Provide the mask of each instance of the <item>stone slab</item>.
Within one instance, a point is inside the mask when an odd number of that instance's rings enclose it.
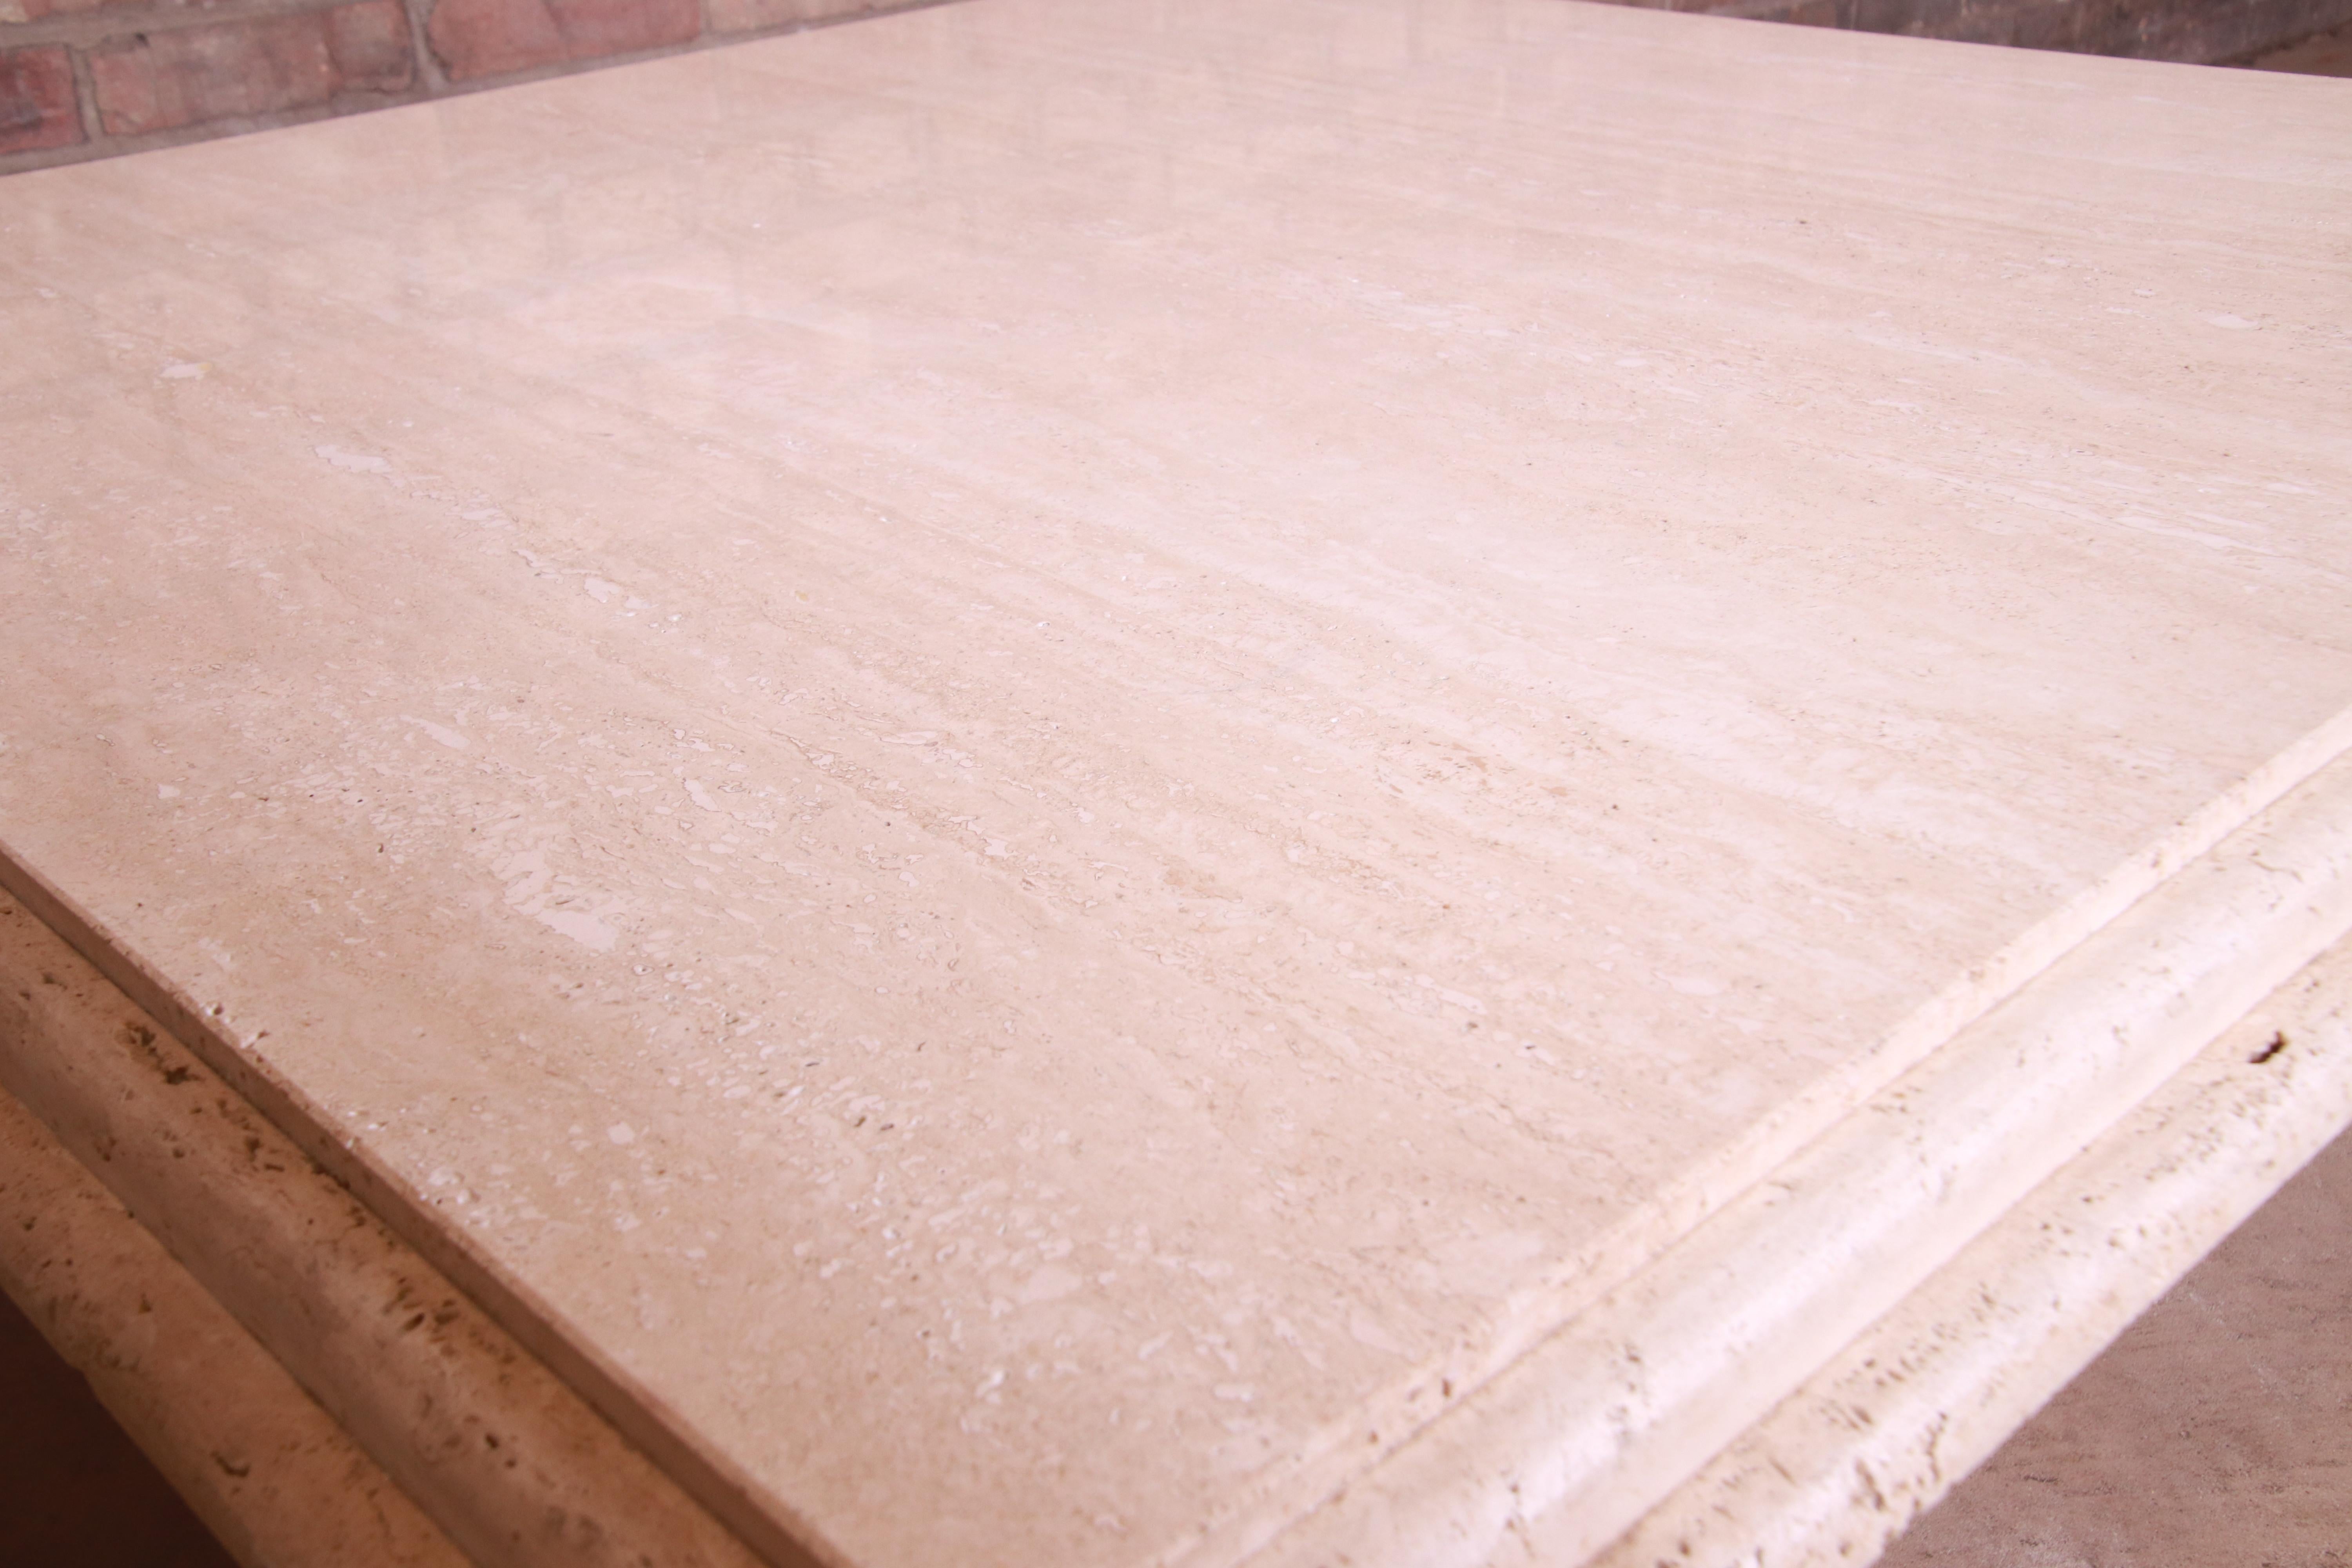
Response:
[[[1602,1552],[1698,1461],[1732,1445],[1791,1394],[1792,1372],[1827,1364],[1850,1342],[1882,1333],[1971,1237],[2028,1265],[2048,1239],[2031,1221],[2010,1236],[2018,1205],[2094,1202],[2098,1184],[2066,1177],[2064,1162],[2179,1076],[2205,1047],[2352,928],[2352,758],[2339,761],[2102,928],[1613,1289],[1432,1417],[1388,1463],[1346,1485],[1254,1551],[1260,1561],[1303,1565],[1392,1559],[1434,1568],[1519,1559],[1574,1564]],[[2223,1212],[2247,1198],[2212,1169],[2190,1173],[2184,1184]],[[2152,1191],[2147,1213],[2179,1210],[2194,1229],[2198,1209],[2169,1192]],[[1971,1347],[1997,1365],[2017,1346],[1990,1331]],[[1978,1261],[1971,1300],[2007,1280]],[[1780,1548],[1766,1530],[1750,1549],[1776,1562]],[[2130,1158],[2162,1157],[2140,1138]],[[2014,1385],[2034,1383],[2030,1358]]]
[[[1900,1538],[1894,1562],[2021,1563],[2053,1551],[2136,1550],[2133,1542],[2020,1541],[1928,1527],[1942,1552],[1904,1534],[2193,1267],[2269,1195],[2352,1125],[2352,946],[2340,944],[2311,964],[1951,1261],[1596,1559],[1592,1568],[1645,1568],[1675,1555],[1729,1564],[1822,1565],[1868,1561]],[[2102,1434],[2100,1455],[2060,1456],[2062,1496],[2111,1467],[2118,1446],[2141,1462],[2130,1512],[2143,1523],[2135,1560],[2157,1563],[2225,1560],[2261,1511],[2260,1548],[2304,1547],[2323,1562],[2343,1493],[2325,1459],[2295,1475],[2246,1479],[2263,1497],[2182,1506],[2195,1481],[2159,1471],[2112,1419],[2086,1424]],[[1975,1510],[1976,1523],[2061,1522],[2076,1502],[2017,1498]],[[2308,1321],[2294,1337],[2309,1346],[2332,1341],[2326,1322]],[[2178,1382],[2179,1362],[2149,1356],[2151,1376]],[[2210,1320],[2184,1337],[2210,1342]]]
[[[53,1319],[78,1321],[76,1361],[112,1366],[173,1479],[242,1557],[291,1563],[440,1562],[405,1541],[414,1517],[430,1517],[441,1557],[512,1568],[751,1568],[746,1550],[439,1273],[174,1037],[16,900],[0,894],[0,1084],[12,1115],[43,1124],[4,1195],[16,1218],[9,1279]],[[249,1448],[285,1454],[259,1484],[225,1487],[206,1458],[226,1433],[239,1436],[227,1465]],[[370,1486],[353,1493],[336,1478],[360,1455],[379,1456]],[[177,1303],[158,1324],[138,1327],[140,1300]],[[392,1495],[381,1531],[363,1529],[376,1492]],[[58,1197],[97,1184],[106,1200]],[[85,1216],[59,1235],[62,1211]]]
[[[1906,1532],[1881,1561],[1890,1568],[1990,1568],[2054,1550],[2086,1557],[2108,1551],[2155,1562],[2242,1558],[2321,1561],[2341,1538],[2352,1412],[2352,1344],[2335,1330],[2352,1310],[2352,1238],[2342,1220],[2352,1208],[2352,1138],[2341,1135],[2313,1157]],[[2245,1058],[2270,1050],[2284,1031],[2274,1028]],[[2278,1060],[2310,1037],[2291,1036]]]
[[[1993,51],[1527,0],[1187,7],[988,1],[5,184],[0,301],[19,352],[0,367],[1,610],[18,671],[0,694],[0,843],[132,993],[732,1519],[838,1563],[1236,1562],[1418,1449],[1412,1441],[2159,887],[2329,763],[2352,686],[2343,541],[2350,101],[2335,83]]]
[[[273,1359],[12,1095],[0,1094],[0,1286],[92,1388],[202,1521],[246,1568],[467,1568],[467,1560]]]

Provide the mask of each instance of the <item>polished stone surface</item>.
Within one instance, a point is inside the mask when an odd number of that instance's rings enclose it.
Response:
[[[1948,1032],[1986,967],[2352,699],[2345,532],[2352,100],[2332,82],[1949,47],[1526,0],[1188,6],[986,0],[838,30],[0,184],[0,839],[215,1017],[254,1064],[820,1548],[853,1563],[1151,1561],[1235,1515],[1288,1518],[1299,1474],[1411,1427],[1464,1369],[1501,1365]]]

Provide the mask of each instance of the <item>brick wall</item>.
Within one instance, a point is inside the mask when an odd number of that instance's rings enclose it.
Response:
[[[2202,64],[2235,63],[2352,21],[2352,0],[1610,0],[1616,4],[2009,46]]]
[[[593,65],[709,45],[936,0],[0,0],[0,173],[350,112]],[[2352,20],[2352,0],[1618,0],[1614,3],[1993,43],[2197,62],[2234,61]]]
[[[395,104],[479,87],[796,28],[933,0],[0,0],[0,174]]]

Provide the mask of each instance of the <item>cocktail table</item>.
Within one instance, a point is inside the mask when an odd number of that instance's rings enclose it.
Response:
[[[0,183],[0,811],[10,957],[2,1082],[162,1245],[143,1268],[196,1280],[457,1549],[481,1563],[1441,1563],[1866,1557],[2352,1115],[2352,91],[2338,82],[2029,54],[1533,0],[980,0],[825,31]]]

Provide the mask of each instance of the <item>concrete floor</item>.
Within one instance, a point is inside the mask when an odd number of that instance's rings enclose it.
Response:
[[[2174,1289],[1881,1561],[1889,1568],[2339,1568],[2352,1563],[2352,1134],[2339,1139]]]
[[[82,1377],[58,1357],[37,1330],[6,1296],[0,1296],[0,1563],[53,1568],[235,1568],[232,1560],[105,1412]]]

